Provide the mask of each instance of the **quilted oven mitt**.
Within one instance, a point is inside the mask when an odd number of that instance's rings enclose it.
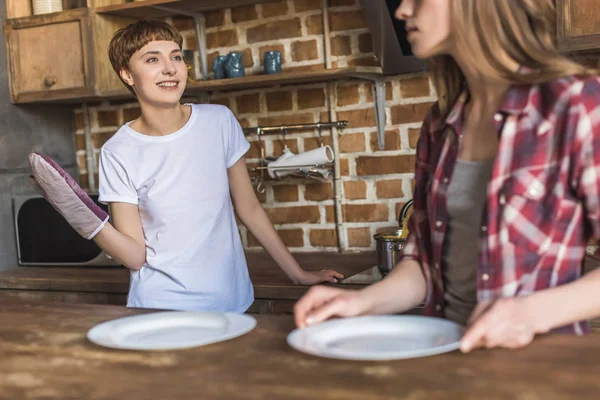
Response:
[[[29,161],[33,174],[30,178],[31,183],[80,235],[87,239],[91,239],[104,227],[110,216],[96,204],[68,173],[61,168],[56,162],[46,155],[34,152],[29,155]]]

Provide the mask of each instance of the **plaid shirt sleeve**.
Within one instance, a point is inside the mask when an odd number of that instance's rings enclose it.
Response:
[[[600,241],[600,102],[600,78],[594,77],[581,81],[581,89],[579,102],[569,123],[574,124],[575,138],[574,154],[572,158],[575,162],[573,181],[575,191],[584,204],[585,219],[593,237],[596,241]]]

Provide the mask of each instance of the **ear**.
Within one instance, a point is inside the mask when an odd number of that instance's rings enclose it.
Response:
[[[123,68],[123,69],[120,70],[120,76],[128,85],[133,87],[134,86],[134,82],[131,73],[127,70]]]

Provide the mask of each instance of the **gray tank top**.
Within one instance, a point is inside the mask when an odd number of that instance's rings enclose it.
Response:
[[[487,188],[492,172],[494,159],[484,161],[457,161],[448,190],[447,205],[449,220],[443,247],[443,276],[445,288],[445,317],[461,324],[466,324],[477,303],[476,290],[476,273],[479,262],[478,244],[483,213],[487,198]]]

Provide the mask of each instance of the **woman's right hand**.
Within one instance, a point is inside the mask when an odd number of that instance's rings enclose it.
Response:
[[[296,304],[294,308],[295,322],[300,329],[326,320],[332,317],[351,317],[367,314],[370,308],[368,297],[364,296],[362,291],[348,290],[322,286],[315,286],[310,289]]]

